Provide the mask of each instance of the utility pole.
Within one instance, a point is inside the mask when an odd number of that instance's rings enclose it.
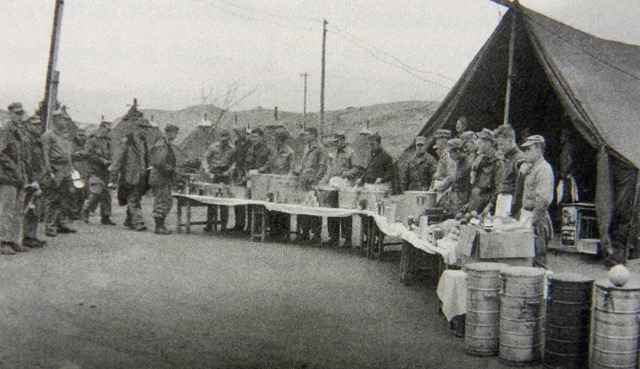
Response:
[[[307,99],[307,81],[308,73],[306,72],[299,75],[304,78],[304,96],[303,111],[303,115],[306,115]]]
[[[328,25],[326,18],[323,22],[323,27],[322,50],[322,57],[321,80],[321,84],[320,107],[320,125],[319,134],[322,138],[324,123],[324,107],[325,85],[325,66],[326,44],[327,23]]]
[[[46,129],[49,125],[51,114],[57,99],[54,93],[54,89],[53,84],[58,82],[56,79],[56,68],[59,40],[62,20],[64,0],[56,0],[54,15],[53,26],[50,47],[49,57],[47,70],[43,112],[43,118],[45,125],[44,129]]]

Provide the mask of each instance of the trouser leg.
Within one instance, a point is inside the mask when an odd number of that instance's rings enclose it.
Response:
[[[101,217],[110,217],[112,212],[112,200],[110,191],[106,189],[104,189],[101,194],[99,198],[100,212]]]
[[[21,237],[23,218],[24,194],[22,190],[12,186],[4,185],[0,185],[0,241],[5,242],[12,242],[18,245]]]
[[[551,220],[548,213],[537,215],[537,217],[533,225],[534,229],[535,247],[535,252],[534,265],[540,267],[547,268],[547,248],[553,233]]]
[[[341,219],[339,218],[333,217],[329,217],[327,220],[327,225],[330,241],[338,241],[340,238],[340,233]]]
[[[348,217],[341,217],[340,220],[340,225],[342,238],[344,238],[346,242],[351,242],[352,236],[352,225],[353,221],[351,216],[346,216]]]
[[[244,229],[246,225],[246,206],[236,206],[234,207],[235,215],[235,223],[234,228],[237,230],[244,230]]]
[[[127,194],[127,209],[131,216],[131,221],[133,226],[137,228],[144,227],[144,221],[141,206],[141,193],[140,189],[134,189]]]
[[[153,188],[154,199],[153,208],[153,217],[165,219],[169,213],[171,209],[172,205],[171,186],[166,184],[165,186],[158,186]]]

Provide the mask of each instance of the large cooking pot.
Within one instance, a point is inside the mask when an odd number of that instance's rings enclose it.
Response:
[[[337,208],[339,203],[338,189],[330,186],[314,186],[313,189],[317,198],[319,206],[322,207]]]

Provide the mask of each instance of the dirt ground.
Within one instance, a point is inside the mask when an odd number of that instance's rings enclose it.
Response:
[[[476,358],[464,354],[463,341],[450,333],[444,317],[438,314],[438,303],[435,291],[437,281],[427,279],[408,288],[399,283],[399,254],[391,253],[382,261],[368,260],[352,253],[287,244],[248,242],[245,237],[204,235],[198,230],[190,235],[157,236],[150,231],[138,233],[120,227],[76,224],[78,235],[59,235],[46,248],[0,258],[0,300],[2,315],[0,322],[0,368],[403,368],[501,368],[497,358]],[[567,258],[579,270],[584,268],[584,261]],[[124,218],[119,208],[114,220],[120,224]],[[562,257],[552,257],[551,265],[562,262]],[[597,273],[606,272],[602,266],[590,268]]]

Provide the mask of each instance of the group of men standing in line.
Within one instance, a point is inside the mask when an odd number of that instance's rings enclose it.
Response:
[[[546,266],[546,248],[553,234],[551,220],[548,211],[554,197],[554,174],[550,164],[544,159],[545,145],[545,138],[539,135],[529,136],[519,148],[517,144],[515,132],[510,125],[501,125],[493,131],[485,128],[478,132],[465,130],[467,122],[465,118],[461,118],[456,125],[457,134],[454,138],[451,131],[442,129],[436,131],[434,135],[436,159],[428,151],[427,138],[420,136],[415,139],[415,152],[403,166],[403,190],[427,190],[436,192],[439,206],[450,214],[473,212],[486,215],[495,214],[497,204],[501,201],[507,201],[507,214],[517,218],[525,217],[530,220],[536,237],[536,254],[535,263],[540,266]]]
[[[70,220],[81,219],[90,224],[90,215],[100,207],[101,224],[111,226],[115,225],[111,219],[111,195],[109,189],[118,184],[118,197],[124,199],[123,205],[127,205],[127,226],[139,231],[146,229],[141,213],[140,198],[151,188],[155,197],[153,214],[156,222],[156,234],[170,234],[164,225],[164,220],[171,207],[171,187],[174,182],[176,160],[172,142],[177,135],[178,127],[174,125],[166,125],[164,135],[150,143],[146,128],[151,126],[134,107],[124,119],[133,120],[136,126],[113,150],[111,139],[111,123],[106,121],[101,122],[96,132],[87,138],[78,132],[73,136],[70,129],[73,123],[65,110],[57,110],[52,114],[50,127],[45,131],[41,117],[37,114],[26,117],[22,103],[13,103],[8,106],[10,118],[4,127],[0,128],[0,254],[9,255],[45,246],[47,242],[39,237],[39,224],[44,223],[44,233],[48,238],[77,232],[70,225]]]

